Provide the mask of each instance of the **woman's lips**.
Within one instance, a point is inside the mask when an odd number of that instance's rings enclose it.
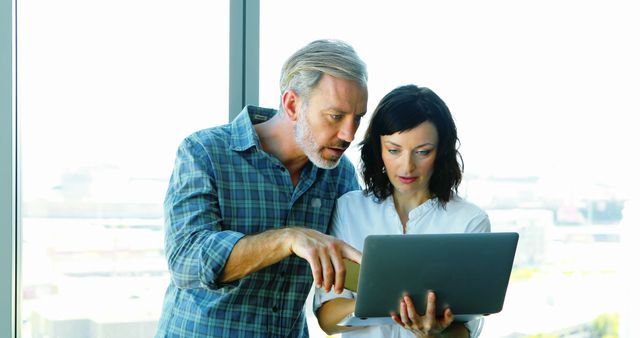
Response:
[[[400,182],[404,184],[408,184],[412,183],[417,180],[417,177],[410,177],[398,176]]]

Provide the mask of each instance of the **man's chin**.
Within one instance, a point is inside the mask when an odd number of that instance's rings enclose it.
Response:
[[[323,157],[319,156],[314,158],[311,157],[309,158],[313,164],[322,169],[333,169],[338,166],[338,165],[340,161],[341,157],[337,157],[335,158],[333,157],[329,159],[321,158]]]

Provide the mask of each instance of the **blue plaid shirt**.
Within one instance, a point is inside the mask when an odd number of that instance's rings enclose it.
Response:
[[[166,292],[163,309],[156,337],[308,337],[304,310],[304,304],[312,283],[312,274],[307,262],[299,257],[291,256],[278,263],[253,273],[239,280],[224,284],[217,281],[236,242],[246,234],[254,234],[270,229],[294,226],[304,226],[326,233],[336,199],[346,192],[359,189],[353,166],[345,157],[335,169],[325,170],[308,163],[303,169],[297,186],[293,187],[288,171],[278,159],[263,151],[252,124],[266,121],[275,114],[275,110],[247,106],[232,123],[226,125],[197,132],[185,139],[180,146],[165,201],[165,248],[171,274],[171,282]]]

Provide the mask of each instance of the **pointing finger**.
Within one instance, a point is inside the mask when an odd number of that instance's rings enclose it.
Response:
[[[312,253],[307,259],[308,263],[309,263],[311,268],[315,286],[319,288],[322,287],[322,280],[323,282],[322,273],[322,268],[321,263],[317,255]]]
[[[346,269],[344,265],[343,259],[341,254],[335,250],[331,250],[331,261],[333,266],[334,274],[334,289],[339,295],[343,291],[346,272]]]
[[[323,283],[324,291],[329,292],[333,286],[334,278],[334,274],[333,267],[331,259],[325,250],[320,252],[320,260],[322,265]]]

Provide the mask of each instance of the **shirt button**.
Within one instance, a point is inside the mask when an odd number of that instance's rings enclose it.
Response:
[[[279,310],[277,306],[273,306],[272,309],[273,312],[278,312],[278,310]]]

